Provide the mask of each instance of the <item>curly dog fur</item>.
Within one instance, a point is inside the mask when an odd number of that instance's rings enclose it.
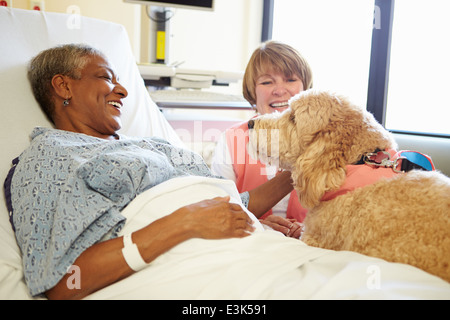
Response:
[[[391,261],[413,265],[450,282],[450,179],[439,172],[412,171],[398,174],[393,178],[383,179],[327,201],[320,201],[326,192],[339,189],[346,179],[346,166],[356,163],[366,153],[379,149],[395,149],[397,146],[391,134],[378,123],[371,114],[349,102],[346,98],[326,92],[308,90],[293,98],[289,109],[282,113],[263,116],[255,119],[252,124],[251,143],[258,152],[257,156],[264,162],[270,164],[276,163],[292,172],[292,179],[302,205],[310,209],[304,223],[304,229],[301,239],[309,245],[328,249],[353,251]],[[277,135],[265,134],[270,140],[261,141],[258,137],[263,130],[277,131]],[[273,136],[280,137],[277,144],[270,141]]]

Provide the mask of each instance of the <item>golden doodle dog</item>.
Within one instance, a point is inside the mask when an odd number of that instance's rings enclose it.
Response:
[[[262,161],[291,171],[295,189],[303,206],[309,209],[301,238],[308,245],[329,249],[354,251],[389,261],[413,265],[450,282],[450,178],[436,171],[413,170],[402,173],[400,163],[406,161],[401,157],[394,161],[397,146],[391,134],[380,125],[370,113],[351,103],[343,97],[326,92],[308,90],[293,98],[289,109],[281,113],[262,116],[249,121],[250,135],[250,149],[256,150],[257,156]]]

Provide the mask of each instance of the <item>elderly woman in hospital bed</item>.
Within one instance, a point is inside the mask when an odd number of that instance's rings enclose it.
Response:
[[[13,212],[13,224],[26,266],[25,275],[32,294],[46,293],[48,298],[80,298],[130,275],[176,245],[191,238],[218,239],[246,237],[254,230],[253,221],[239,204],[230,203],[230,197],[218,197],[185,206],[137,231],[123,237],[117,237],[125,219],[120,213],[137,195],[167,180],[186,175],[213,177],[205,163],[195,154],[158,139],[129,139],[116,133],[121,127],[121,109],[127,107],[122,103],[129,93],[119,82],[118,76],[104,55],[93,48],[77,45],[66,45],[44,51],[31,61],[28,74],[35,98],[56,129],[37,128],[33,131],[31,145],[19,158],[10,175]],[[74,291],[68,289],[66,271],[73,263],[82,270],[82,289]],[[251,195],[243,194],[243,202],[252,201]]]

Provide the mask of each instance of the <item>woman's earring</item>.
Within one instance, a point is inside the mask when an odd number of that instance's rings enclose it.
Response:
[[[69,103],[69,99],[65,99],[67,100],[64,100],[63,105],[65,107],[67,107],[68,106],[70,102]]]

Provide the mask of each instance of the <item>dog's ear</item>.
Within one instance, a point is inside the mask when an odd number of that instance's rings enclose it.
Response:
[[[328,92],[310,91],[304,93],[301,97],[290,105],[295,113],[300,152],[293,170],[293,177],[302,205],[309,208],[316,206],[327,191],[336,190],[344,183],[346,176],[346,165],[353,163],[359,159],[364,151],[373,150],[378,146],[383,147],[378,138],[369,135],[379,134],[372,129],[371,122],[363,117],[363,110],[350,103],[347,99]]]
[[[297,159],[292,174],[296,190],[303,205],[308,208],[316,206],[327,191],[339,188],[345,180],[345,162],[341,145],[342,139],[336,137],[342,130],[334,130],[337,128],[330,128],[331,117],[335,112],[336,105],[340,105],[340,100],[336,97],[326,92],[309,91],[300,96],[300,99],[296,100],[291,103],[291,108],[295,117],[300,155]]]
[[[318,205],[324,194],[328,191],[337,189],[344,183],[346,176],[345,162],[342,156],[342,151],[331,147],[325,139],[318,139],[308,146],[307,150],[302,156],[298,158],[295,168],[292,173],[292,177],[294,181],[295,188],[298,194],[300,202],[305,208],[312,208]]]

